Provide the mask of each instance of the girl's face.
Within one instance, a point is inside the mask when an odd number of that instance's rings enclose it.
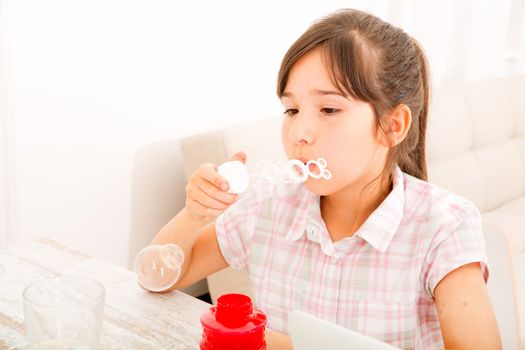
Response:
[[[349,188],[360,189],[379,175],[385,165],[388,148],[380,141],[384,138],[377,125],[373,109],[370,104],[341,95],[331,81],[322,57],[322,52],[319,48],[311,51],[299,59],[290,70],[286,87],[282,98],[285,114],[282,126],[282,140],[288,159],[299,159],[304,162],[322,157],[327,160],[327,169],[332,172],[332,180],[309,178],[305,184],[310,191],[323,196],[334,194]]]

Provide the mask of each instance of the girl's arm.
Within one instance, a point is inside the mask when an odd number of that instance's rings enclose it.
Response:
[[[440,281],[435,289],[435,297],[444,343],[446,349],[473,349],[478,350],[489,349],[494,350],[502,348],[497,322],[488,296],[479,263],[473,263],[461,267],[451,272]],[[285,350],[292,349],[292,344],[289,336],[267,329],[266,334],[266,340],[269,350]]]
[[[292,350],[292,345],[290,337],[288,335],[274,331],[270,329],[266,329],[265,335],[265,339],[267,346],[267,350]]]
[[[489,349],[502,349],[498,326],[486,288],[479,263],[471,263],[454,270],[445,276],[437,285],[434,293],[445,349],[474,349],[478,350]]]
[[[181,247],[185,256],[179,279],[175,284],[165,291],[169,291],[188,286],[211,274],[228,266],[220,250],[215,231],[215,219],[238,200],[238,196],[227,192],[229,185],[226,179],[217,173],[217,165],[206,163],[200,166],[190,178],[186,188],[186,207],[166,224],[155,237],[151,244],[162,244],[173,243]],[[237,152],[231,159],[246,162],[246,155],[242,152]]]
[[[159,244],[174,243],[178,245],[183,249],[185,256],[179,279],[174,285],[164,292],[186,287],[214,273],[229,266],[222,255],[217,241],[215,229],[215,221],[204,226],[200,222],[195,220],[188,212],[185,207],[181,212],[170,221],[156,236],[151,244]]]

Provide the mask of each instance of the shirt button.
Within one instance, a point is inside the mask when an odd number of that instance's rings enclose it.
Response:
[[[315,235],[315,233],[313,229],[308,229],[307,232],[307,234],[309,238],[313,238]]]
[[[331,257],[331,263],[333,264],[337,264],[339,261],[340,260],[336,257]]]

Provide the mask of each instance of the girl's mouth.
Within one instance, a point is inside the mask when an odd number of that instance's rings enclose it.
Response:
[[[319,172],[319,168],[316,164],[312,163],[311,162],[308,166],[308,169],[311,174],[316,174],[316,176]]]
[[[314,174],[319,174],[320,170],[317,164],[313,161],[309,161],[308,159],[302,158],[296,158],[304,164],[309,173]]]

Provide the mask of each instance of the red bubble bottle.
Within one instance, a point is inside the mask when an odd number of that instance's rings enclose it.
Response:
[[[248,296],[241,294],[226,294],[221,296],[217,300],[217,306],[212,307],[203,314],[200,319],[203,328],[203,332],[200,344],[200,350],[266,350],[265,333],[265,328],[267,321],[266,315],[259,310],[253,307],[252,301]]]

